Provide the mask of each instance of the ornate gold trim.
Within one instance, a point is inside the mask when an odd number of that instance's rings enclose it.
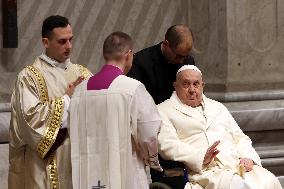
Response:
[[[54,103],[54,109],[53,113],[48,121],[47,126],[48,126],[46,130],[37,147],[37,151],[42,159],[43,158],[44,158],[47,153],[48,152],[55,141],[60,127],[61,120],[63,115],[63,111],[64,103],[63,99],[57,99]],[[40,99],[42,103],[47,102],[49,101],[48,92],[45,80],[41,73],[33,66],[27,66],[27,67],[36,79],[39,90],[40,95]],[[56,157],[53,153],[48,158],[48,163],[47,165],[50,184],[50,188],[53,189],[59,189],[58,180],[57,165],[56,161]],[[51,104],[52,106],[52,101]]]
[[[92,76],[92,75],[88,69],[81,65],[77,64],[75,65],[79,66],[79,68],[80,74],[85,78],[83,79],[87,79]]]
[[[37,150],[41,158],[44,158],[47,153],[48,152],[55,141],[60,127],[61,119],[62,121],[64,103],[63,99],[56,99],[55,102],[53,114],[52,113],[50,120],[49,118],[48,126],[43,137],[42,138],[37,147]]]
[[[58,183],[58,178],[57,167],[56,156],[53,154],[51,154],[48,158],[48,166],[47,164],[48,168],[49,176],[50,185],[50,189],[57,189],[59,188]]]
[[[33,66],[31,65],[29,66],[27,66],[27,67],[35,77],[37,79],[39,87],[40,99],[43,103],[47,101],[48,101],[49,97],[48,96],[48,92],[47,87],[45,81],[45,80],[38,70]]]

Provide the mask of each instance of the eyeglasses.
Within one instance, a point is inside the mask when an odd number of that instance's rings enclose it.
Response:
[[[179,60],[188,58],[190,55],[185,55],[187,56],[181,55],[177,53],[171,48],[170,47],[171,51],[175,54],[175,59]]]

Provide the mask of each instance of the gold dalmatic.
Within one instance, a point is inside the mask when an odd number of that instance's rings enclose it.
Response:
[[[62,119],[63,113],[64,101],[61,99],[57,99],[53,102],[49,102],[48,92],[45,80],[44,78],[38,70],[33,66],[29,66],[27,67],[36,79],[36,84],[39,90],[40,95],[40,99],[42,103],[46,103],[54,104],[54,110],[51,115],[48,121],[48,126],[46,130],[44,135],[40,141],[37,147],[37,151],[39,154],[41,158],[45,158],[46,155],[55,141],[58,132],[60,127],[60,123]],[[50,188],[53,189],[58,189],[58,182],[57,165],[56,158],[55,154],[52,154],[48,156],[47,161],[47,166],[50,184]]]

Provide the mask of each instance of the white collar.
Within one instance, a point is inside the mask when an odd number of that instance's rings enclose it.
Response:
[[[69,58],[64,62],[59,62],[49,57],[44,53],[43,53],[38,57],[41,59],[45,61],[49,64],[54,67],[58,67],[64,69],[66,69],[68,65],[70,62],[70,58]]]
[[[204,110],[205,108],[205,101],[204,103],[205,96],[206,95],[202,94],[202,100],[200,105],[196,107],[192,107],[187,105],[182,102],[181,101],[178,96],[177,97],[176,91],[173,91],[172,97],[176,102],[182,106],[189,108],[188,107],[194,108],[198,108],[198,107]]]

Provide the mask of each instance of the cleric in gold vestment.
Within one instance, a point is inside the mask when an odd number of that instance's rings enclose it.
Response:
[[[70,97],[73,93],[75,86],[81,82],[84,78],[88,78],[91,74],[87,69],[82,66],[76,64],[72,64],[69,59],[72,46],[72,29],[67,19],[59,15],[49,17],[43,22],[42,33],[42,39],[46,52],[35,59],[34,63],[28,66],[21,71],[17,78],[14,91],[11,100],[11,115],[10,134],[9,157],[9,178],[8,183],[9,189],[59,189],[72,189],[69,135],[67,131],[67,111],[70,101]]]

